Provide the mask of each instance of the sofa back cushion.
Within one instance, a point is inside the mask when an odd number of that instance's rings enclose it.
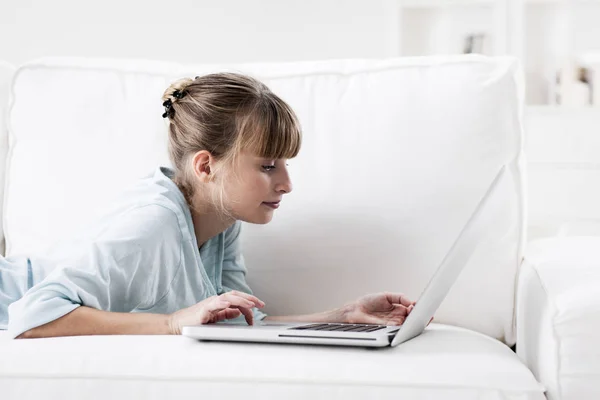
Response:
[[[294,108],[303,126],[303,145],[299,156],[289,163],[294,189],[283,201],[269,225],[244,225],[242,240],[250,284],[256,294],[267,303],[266,312],[275,315],[313,312],[337,307],[363,294],[379,291],[403,292],[416,300],[456,238],[499,169],[505,165],[508,169],[484,213],[486,235],[436,315],[436,321],[471,328],[510,343],[513,339],[514,278],[521,258],[524,216],[521,181],[521,87],[517,64],[510,58],[491,59],[473,55],[469,56],[375,60],[347,60],[270,64],[222,65],[182,65],[129,60],[45,59],[20,67],[14,80],[15,103],[11,110],[11,146],[5,214],[8,254],[44,253],[56,238],[67,238],[94,218],[96,210],[120,190],[151,171],[157,163],[168,164],[166,122],[162,117],[161,95],[172,80],[223,70],[248,73],[262,80]]]

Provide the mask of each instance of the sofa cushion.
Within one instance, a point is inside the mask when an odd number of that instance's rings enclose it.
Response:
[[[318,346],[201,342],[183,336],[99,336],[56,338],[28,340],[10,340],[0,331],[0,352],[4,361],[0,364],[0,385],[6,398],[82,399],[133,398],[156,399],[187,397],[192,393],[201,393],[203,398],[233,399],[238,398],[273,398],[297,399],[318,398],[377,399],[434,399],[487,400],[498,399],[531,400],[544,399],[543,390],[531,373],[508,347],[490,337],[460,328],[432,324],[424,334],[395,348],[374,349]]]
[[[1,60],[0,61],[0,211],[3,207],[4,195],[6,157],[8,150],[8,135],[6,118],[8,113],[7,109],[9,98],[9,92],[10,84],[15,68],[10,64]],[[2,216],[0,216],[0,254],[4,256],[5,248],[3,222]]]
[[[600,399],[600,344],[598,337],[600,330],[600,246],[600,237],[574,237],[539,239],[529,245],[520,276],[518,296],[518,338],[517,351],[538,379],[547,387],[549,399]]]
[[[513,340],[514,282],[523,240],[523,210],[521,182],[521,91],[517,63],[512,59],[469,56],[375,60],[345,60],[272,64],[224,65],[182,65],[134,60],[46,59],[20,66],[14,81],[15,102],[11,110],[11,134],[14,140],[10,149],[7,196],[5,210],[8,254],[33,254],[48,251],[56,238],[68,238],[94,219],[97,210],[124,187],[152,171],[158,163],[168,164],[166,127],[160,95],[175,78],[225,70],[249,73],[263,80],[296,110],[304,129],[303,146],[299,156],[289,164],[295,191],[285,197],[270,225],[244,225],[242,238],[250,286],[267,305],[265,312],[276,315],[316,312],[339,306],[366,293],[385,290],[404,293],[416,300],[502,165],[508,169],[484,213],[482,223],[488,225],[487,233],[436,315],[436,321],[471,328],[512,344]]]

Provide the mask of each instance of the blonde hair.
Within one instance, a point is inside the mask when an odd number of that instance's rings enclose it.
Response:
[[[165,115],[169,121],[169,156],[175,171],[174,181],[183,193],[191,209],[195,190],[192,180],[193,173],[190,169],[190,161],[194,154],[202,150],[207,150],[217,161],[217,166],[210,169],[218,176],[222,176],[218,172],[237,163],[237,158],[242,149],[265,159],[290,159],[297,156],[301,145],[301,130],[299,122],[291,107],[275,94],[263,83],[251,77],[234,73],[218,73],[198,77],[194,79],[184,78],[172,83],[164,93],[162,99],[169,105]],[[221,179],[219,183],[219,197],[211,200],[224,216],[230,216],[224,205],[224,190],[225,182]]]

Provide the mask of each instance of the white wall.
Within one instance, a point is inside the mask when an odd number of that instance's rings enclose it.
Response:
[[[16,64],[42,56],[82,56],[142,58],[183,62],[238,62],[394,56],[398,51],[396,0],[109,0],[97,1],[73,0],[0,0],[0,58]]]
[[[402,37],[402,55],[415,55],[420,56],[429,54],[452,53],[463,53],[465,37],[469,34],[476,33],[485,33],[487,38],[483,53],[489,55],[495,55],[493,44],[495,32],[494,8],[484,4],[478,5],[477,4],[467,7],[441,7],[437,9],[417,8],[404,10],[401,17]]]
[[[526,111],[524,123],[525,133],[525,148],[527,160],[527,183],[529,239],[552,236],[567,230],[570,235],[583,234],[600,235],[600,112],[594,108],[544,107],[529,106]]]

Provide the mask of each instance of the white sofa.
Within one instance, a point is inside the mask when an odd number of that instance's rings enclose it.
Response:
[[[166,129],[160,97],[170,80],[221,70],[241,71],[262,79],[297,110],[305,135],[300,155],[290,163],[294,189],[268,226],[244,225],[243,240],[249,282],[256,295],[267,303],[266,312],[273,315],[314,312],[337,307],[363,294],[382,290],[401,291],[416,300],[498,169],[505,164],[508,172],[483,215],[489,230],[425,333],[401,346],[377,350],[315,346],[199,342],[180,336],[108,336],[13,340],[0,330],[0,397],[4,399],[57,398],[216,398],[473,399],[600,399],[600,389],[594,385],[600,371],[596,330],[600,325],[600,298],[597,294],[600,238],[560,238],[537,242],[530,253],[526,245],[527,187],[523,133],[522,81],[518,64],[511,59],[472,56],[233,65],[183,65],[135,60],[49,58],[33,61],[16,69],[0,68],[0,82],[11,81],[10,89],[0,94],[11,99],[6,113],[8,137],[2,220],[7,256],[45,253],[59,240],[70,240],[119,191],[160,164],[168,164]]]

